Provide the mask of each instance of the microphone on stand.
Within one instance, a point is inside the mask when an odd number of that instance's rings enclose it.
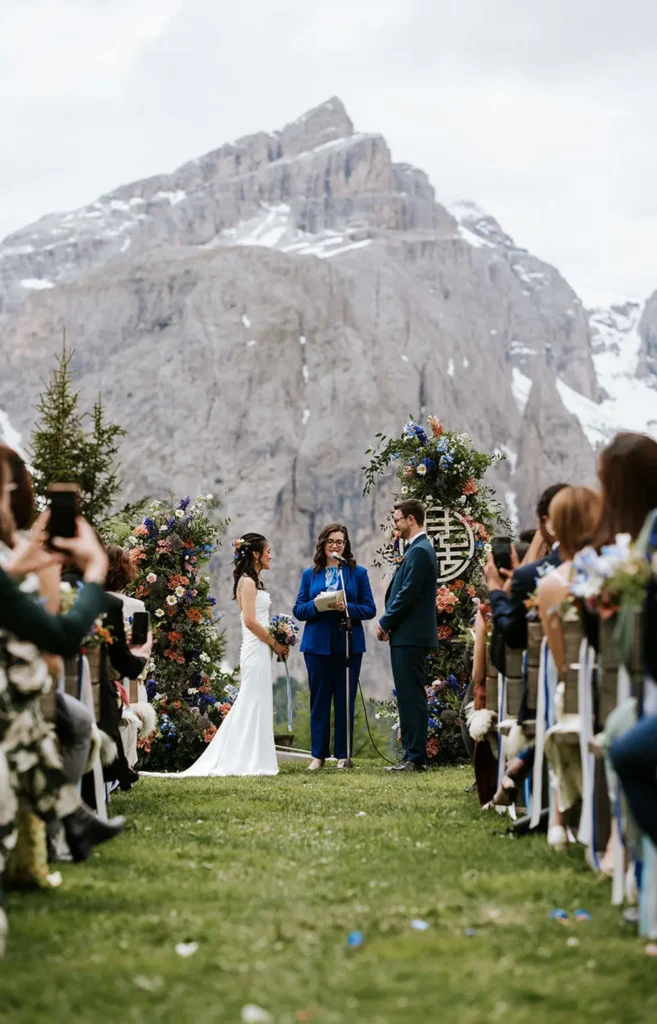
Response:
[[[339,564],[346,564],[346,558],[342,555],[333,552],[332,556],[338,563]]]

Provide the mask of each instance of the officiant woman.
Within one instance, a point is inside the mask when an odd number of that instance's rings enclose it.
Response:
[[[353,744],[354,707],[363,655],[366,648],[362,622],[375,618],[376,610],[367,571],[364,567],[357,564],[353,555],[347,528],[339,523],[331,523],[323,529],[318,537],[313,566],[304,571],[294,609],[294,616],[305,624],[301,647],[307,668],[310,693],[310,715],[312,759],[310,770],[321,769],[330,755],[331,721],[331,707],[334,715],[333,751],[339,769],[345,767],[347,756],[346,699],[346,647],[347,639],[345,606],[340,573],[342,569],[347,606],[351,620],[350,710],[351,738]]]

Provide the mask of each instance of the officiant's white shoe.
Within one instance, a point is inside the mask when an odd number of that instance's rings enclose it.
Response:
[[[322,759],[317,758],[313,758],[308,768],[309,771],[315,771],[320,769],[324,767],[325,761]]]

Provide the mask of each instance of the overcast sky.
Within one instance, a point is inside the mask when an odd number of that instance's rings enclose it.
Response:
[[[516,241],[558,267],[588,304],[645,296],[657,288],[657,132],[657,0],[281,0],[5,0],[0,2],[0,238],[49,211],[79,206],[131,179],[167,170],[226,141],[260,129],[273,130],[336,93],[343,100],[358,129],[384,133],[396,160],[414,163],[428,172],[440,201],[469,197],[494,214]]]

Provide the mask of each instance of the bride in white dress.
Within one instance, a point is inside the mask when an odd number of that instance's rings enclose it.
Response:
[[[261,534],[249,533],[235,543],[234,597],[240,606],[242,629],[242,643],[240,661],[240,689],[234,704],[212,741],[197,761],[181,774],[145,773],[166,777],[250,776],[279,774],[274,739],[273,706],[272,651],[285,659],[289,650],[276,642],[268,631],[271,600],[260,579],[261,572],[269,570],[271,563],[271,549],[266,539]]]

